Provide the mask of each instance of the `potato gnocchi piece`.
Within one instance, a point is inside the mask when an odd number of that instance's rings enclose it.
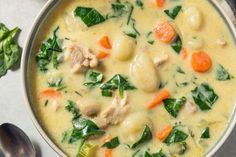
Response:
[[[195,30],[199,30],[203,24],[203,18],[202,14],[198,8],[196,7],[190,7],[186,9],[184,13],[186,18],[187,22],[191,28],[191,29]]]
[[[148,55],[149,54],[144,53],[140,53],[142,54],[138,55],[131,65],[130,74],[131,75],[136,87],[146,92],[152,92],[156,91],[160,84],[160,77],[157,68]]]
[[[151,130],[153,127],[153,125],[151,120],[145,113],[141,112],[138,113],[131,114],[129,117],[128,116],[125,120],[121,125],[121,129],[120,136],[122,141],[126,143],[133,143],[137,141],[141,135],[146,124],[147,125],[150,127]]]
[[[134,50],[135,48],[135,44],[136,46],[135,40],[123,34],[118,34],[120,35],[117,35],[114,41],[113,46],[113,53],[114,57],[121,61],[125,61],[130,59],[133,55]]]

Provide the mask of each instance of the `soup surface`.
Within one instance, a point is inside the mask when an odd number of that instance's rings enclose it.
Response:
[[[218,140],[227,126],[234,108],[236,89],[236,61],[235,45],[228,28],[217,12],[208,1],[204,0],[145,0],[71,0],[60,2],[46,19],[40,28],[31,55],[30,72],[29,76],[31,97],[34,103],[34,110],[41,124],[49,136],[68,156],[95,157],[173,157],[179,156],[188,157],[199,157],[204,155]]]

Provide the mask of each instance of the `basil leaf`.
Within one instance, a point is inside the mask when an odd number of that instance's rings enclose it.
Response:
[[[185,141],[188,137],[188,135],[182,131],[178,130],[179,129],[174,128],[167,138],[163,141],[165,144],[169,145],[173,143],[176,143]]]
[[[186,102],[186,98],[185,97],[181,97],[183,98],[177,99],[170,98],[163,100],[164,106],[167,111],[171,116],[175,118],[177,117],[179,112],[185,103]]]
[[[14,39],[16,35],[16,34],[21,30],[17,27],[12,30],[9,30],[4,24],[0,23],[0,77],[4,76],[7,72],[10,69],[18,63],[19,59],[19,54],[20,56],[19,50],[19,46],[17,42]]]
[[[230,79],[235,78],[231,75],[230,74],[223,66],[219,64],[217,67],[216,75],[216,79],[220,81],[232,80]]]
[[[120,138],[116,137],[110,140],[110,141],[103,144],[102,147],[105,147],[109,149],[113,149],[120,145],[119,139]]]
[[[144,4],[143,4],[142,0],[136,0],[136,5],[142,9],[143,9]]]
[[[74,11],[74,15],[80,17],[83,22],[88,26],[86,27],[90,27],[101,23],[105,21],[105,19],[97,10],[93,8],[83,7],[77,7]]]
[[[62,52],[62,50],[59,45],[58,40],[57,34],[56,34],[59,29],[59,27],[58,27],[54,30],[53,35],[53,37],[48,39],[48,40],[43,42],[41,46],[40,50],[37,55],[36,58],[36,60],[38,64],[40,71],[44,72],[48,70],[47,66],[52,62],[54,68],[57,69],[59,64],[58,58],[58,54]]]
[[[206,128],[202,131],[201,138],[208,139],[206,138],[210,138],[210,130],[208,126],[207,128]]]
[[[171,43],[171,46],[174,51],[178,54],[181,52],[182,48],[182,41],[180,37],[181,36],[177,36],[173,43]]]
[[[193,90],[192,91],[192,96],[194,100],[194,101],[200,108],[200,109],[204,111],[205,110],[210,110],[213,104],[218,100],[218,96],[212,88],[211,86],[206,83],[203,83],[197,87]]]
[[[116,74],[114,77],[107,82],[102,84],[100,87],[100,88],[102,91],[102,95],[105,95],[103,94],[110,96],[112,96],[112,91],[116,90],[117,88],[119,91],[119,93],[122,98],[123,96],[124,89],[125,90],[132,90],[136,89],[135,87],[128,82],[128,80],[121,75],[120,74]]]
[[[137,146],[152,139],[152,136],[151,129],[146,125],[142,134],[141,138],[130,147],[133,149],[137,147]]]
[[[164,11],[170,18],[174,20],[175,19],[182,8],[182,6],[178,6],[180,5],[174,7],[174,8],[167,10],[169,9],[165,10]]]
[[[85,75],[86,80],[84,84],[85,86],[89,86],[91,88],[95,87],[97,85],[101,84],[103,80],[104,77],[103,74],[92,70],[88,70],[86,73],[86,77]]]

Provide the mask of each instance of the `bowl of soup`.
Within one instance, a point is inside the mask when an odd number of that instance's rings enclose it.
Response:
[[[36,20],[26,43],[22,60],[23,86],[29,112],[36,127],[42,136],[47,142],[60,156],[79,157],[177,157],[193,157],[212,156],[224,142],[234,127],[236,119],[235,108],[236,84],[236,31],[231,19],[216,1],[194,0],[171,1],[157,0],[82,0],[58,1],[52,0],[47,3]]]

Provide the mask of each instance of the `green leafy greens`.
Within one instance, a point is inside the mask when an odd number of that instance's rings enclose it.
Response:
[[[203,83],[201,84],[193,90],[192,91],[192,96],[194,100],[195,103],[199,106],[201,110],[210,110],[213,104],[218,100],[218,96],[210,85],[206,83]]]
[[[130,147],[133,149],[137,147],[137,146],[152,139],[152,136],[151,129],[146,125],[143,131],[141,138]]]
[[[181,52],[182,48],[182,41],[179,35],[178,35],[174,41],[174,42],[171,43],[171,46],[174,51],[178,54]]]
[[[18,63],[20,53],[19,52],[19,46],[16,41],[15,43],[14,37],[16,36],[16,34],[21,30],[17,27],[12,30],[9,30],[4,24],[0,23],[0,77],[5,75],[9,69],[10,69]]]
[[[88,87],[92,88],[102,83],[104,77],[103,74],[92,70],[88,70],[86,73],[86,80],[84,84],[86,86],[90,86]]]
[[[102,91],[102,95],[104,96],[111,97],[112,95],[112,91],[116,90],[117,88],[119,91],[119,93],[122,98],[123,96],[124,90],[132,90],[136,89],[135,87],[128,82],[128,80],[121,75],[119,74],[117,74],[107,82],[102,84],[100,87],[100,88]]]
[[[141,157],[166,157],[166,156],[162,151],[161,149],[158,153],[151,154],[147,151],[145,151],[144,155]]]
[[[209,127],[207,127],[202,131],[201,138],[207,139],[208,138],[210,138],[210,131]]]
[[[113,149],[119,146],[120,144],[119,138],[117,137],[114,138],[110,140],[110,141],[103,144],[102,147],[105,147],[109,149]]]
[[[77,7],[74,11],[74,15],[80,17],[83,22],[88,26],[86,27],[90,27],[101,23],[105,21],[106,20],[97,10],[93,8],[83,7]]]
[[[136,5],[142,9],[143,9],[144,5],[143,1],[141,0],[136,0]]]
[[[230,74],[223,66],[219,64],[217,67],[216,75],[216,79],[220,81],[232,80],[230,79],[235,78],[231,75]]]
[[[177,117],[179,112],[185,103],[186,102],[186,98],[184,97],[177,99],[170,98],[163,100],[164,106],[167,111],[171,116],[175,118]]]
[[[175,8],[169,9],[164,10],[164,11],[170,18],[174,20],[177,16],[182,8],[183,7],[179,5],[177,6],[173,7]]]
[[[177,129],[176,126],[169,135],[163,142],[168,145],[173,144],[171,143],[175,143],[184,142],[188,137],[188,135],[182,131]]]
[[[48,39],[48,40],[42,43],[40,50],[37,55],[36,58],[36,60],[38,64],[40,71],[44,72],[48,70],[47,66],[52,62],[53,66],[53,67],[57,69],[59,64],[58,56],[61,51],[62,53],[62,50],[60,46],[59,46],[57,34],[56,34],[59,29],[59,27],[58,27],[54,30],[53,35],[53,37]]]

